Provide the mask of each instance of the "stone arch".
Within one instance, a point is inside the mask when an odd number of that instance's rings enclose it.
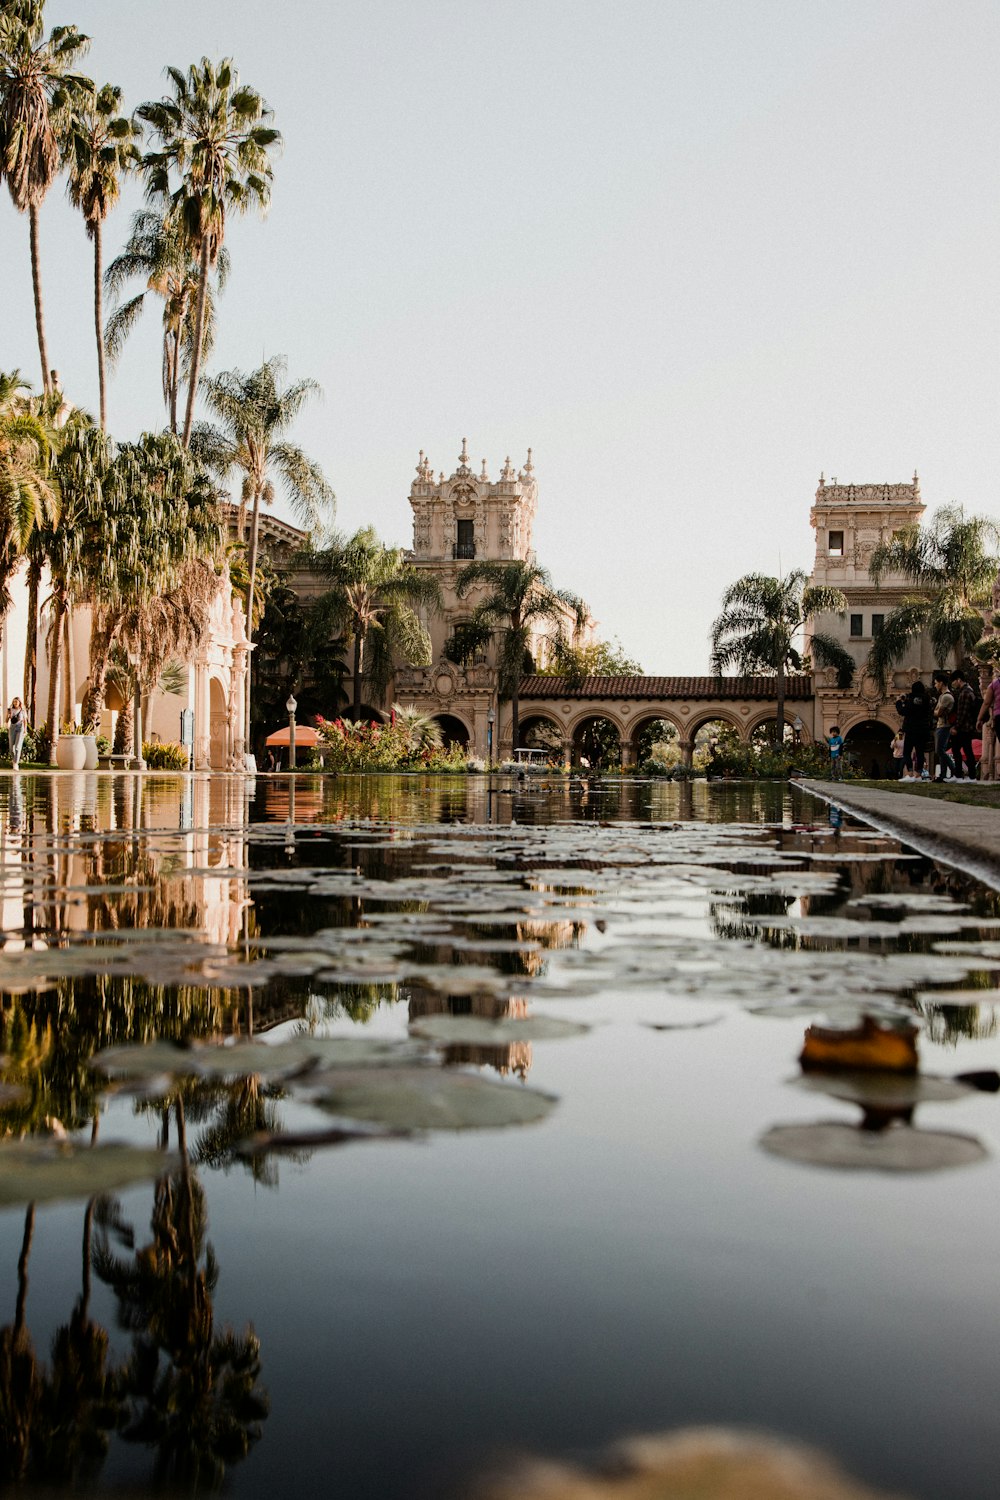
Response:
[[[518,748],[550,748],[561,758],[567,734],[565,727],[550,713],[543,711],[532,711],[519,715],[518,738]],[[542,735],[533,735],[532,731],[544,726]]]
[[[790,738],[789,731],[794,732],[794,721],[798,717],[801,722],[800,743],[812,743],[812,735],[809,727],[795,706],[786,702],[785,711],[786,740]],[[770,708],[751,717],[745,727],[745,738],[748,743],[755,731],[776,720],[776,708],[772,704]]]
[[[596,718],[606,719],[612,724],[618,733],[622,744],[626,743],[629,737],[630,725],[627,719],[620,718],[606,708],[596,704],[578,713],[566,726],[564,732],[566,738],[572,741],[576,740],[580,729],[586,721]]]
[[[627,746],[627,730],[613,714],[599,710],[592,710],[579,716],[573,724],[571,732],[571,759],[573,764],[581,764],[585,758],[591,767],[614,770],[621,768],[623,753]],[[610,727],[612,736],[599,729],[600,724]]]
[[[443,742],[445,746],[457,745],[464,749],[469,748],[472,738],[472,733],[471,729],[462,716],[452,712],[441,712],[433,715],[434,721],[440,728]]]
[[[746,725],[736,713],[729,709],[707,705],[693,713],[689,721],[681,726],[682,738],[693,742],[699,730],[709,724],[720,723],[735,731],[741,740],[745,740],[748,732]]]

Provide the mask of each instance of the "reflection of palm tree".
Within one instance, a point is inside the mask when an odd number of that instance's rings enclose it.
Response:
[[[120,1321],[133,1335],[133,1348],[120,1373],[120,1394],[124,1409],[123,1437],[157,1448],[156,1479],[181,1486],[220,1485],[228,1466],[243,1459],[259,1436],[269,1405],[260,1384],[260,1343],[250,1326],[240,1336],[228,1327],[216,1333],[212,1304],[219,1270],[208,1240],[205,1193],[188,1163],[183,1105],[176,1101],[177,1134],[181,1153],[181,1171],[161,1177],[155,1191],[151,1241],[126,1259],[111,1252],[107,1231],[95,1249],[94,1268],[117,1296]],[[118,1225],[118,1236],[131,1248],[131,1232]]]
[[[0,1329],[0,1479],[13,1482],[24,1477],[28,1468],[33,1430],[41,1393],[41,1380],[30,1335],[27,1329],[25,1317],[28,1283],[27,1270],[34,1228],[35,1206],[31,1204],[27,1207],[22,1247],[18,1262],[18,1291],[14,1323]]]

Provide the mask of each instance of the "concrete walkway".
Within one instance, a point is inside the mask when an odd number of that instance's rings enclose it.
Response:
[[[895,836],[921,853],[950,863],[996,888],[1000,888],[1000,809],[955,803],[839,783],[802,779],[792,783],[861,818],[879,830]]]

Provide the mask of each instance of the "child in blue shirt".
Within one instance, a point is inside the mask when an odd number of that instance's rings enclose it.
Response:
[[[831,777],[835,780],[842,779],[842,758],[844,742],[838,725],[833,725],[827,740],[831,761]]]

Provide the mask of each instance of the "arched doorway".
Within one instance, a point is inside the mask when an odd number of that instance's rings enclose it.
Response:
[[[595,714],[582,720],[576,725],[573,735],[573,763],[595,770],[616,771],[621,769],[621,736],[617,725],[609,718]]]
[[[872,779],[889,779],[892,774],[892,757],[891,746],[893,730],[878,720],[867,719],[851,727],[844,735],[847,763],[861,774]]]
[[[212,676],[209,683],[210,693],[210,749],[209,754],[210,764],[213,769],[222,769],[228,767],[229,762],[228,723],[228,710],[224,688],[218,677]]]
[[[447,714],[439,714],[434,716],[434,721],[441,729],[442,741],[445,747],[457,746],[465,750],[470,742],[470,733],[464,722],[455,715]]]

